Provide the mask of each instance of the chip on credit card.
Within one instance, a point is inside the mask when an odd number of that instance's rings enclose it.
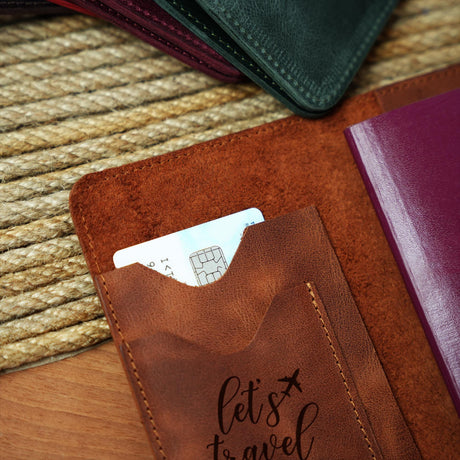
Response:
[[[164,275],[175,279],[180,282],[193,286],[203,286],[218,280],[225,272],[230,264],[239,245],[245,228],[264,221],[261,211],[256,208],[251,208],[164,236],[117,251],[113,257],[115,267],[120,268],[138,262]]]

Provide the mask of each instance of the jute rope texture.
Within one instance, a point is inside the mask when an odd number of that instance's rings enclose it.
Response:
[[[69,215],[68,198],[71,187],[82,175],[173,151],[190,145],[288,116],[290,112],[250,82],[237,85],[223,84],[198,72],[110,25],[82,15],[70,15],[66,17],[43,18],[1,23],[0,33],[0,370],[15,369],[32,362],[45,362],[47,358],[79,350],[109,338],[110,333],[97,298]],[[460,57],[460,7],[457,0],[406,0],[400,4],[350,88],[348,96],[457,62]]]

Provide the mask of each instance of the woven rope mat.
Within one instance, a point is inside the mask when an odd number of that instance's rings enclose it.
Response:
[[[104,22],[79,15],[61,17],[28,19],[0,18],[0,356],[0,371],[15,370],[69,355],[108,339],[110,333],[85,264],[72,224],[68,209],[69,190],[82,175],[173,151],[190,145],[288,116],[290,112],[250,82],[237,85],[223,84],[187,67],[183,64]],[[350,88],[349,94],[354,94],[460,61],[460,5],[457,0],[407,0],[401,4]]]

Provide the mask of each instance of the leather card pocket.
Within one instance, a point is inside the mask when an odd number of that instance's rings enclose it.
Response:
[[[247,228],[237,251],[227,271],[218,281],[203,287],[187,286],[139,264],[135,264],[98,275],[96,282],[107,316],[155,453],[160,458],[194,459],[313,458],[420,458],[399,410],[316,210],[307,208]]]
[[[169,458],[180,459],[248,459],[292,457],[296,459],[323,458],[327,454],[331,458],[382,458],[367,417],[318,293],[310,282],[303,284],[275,296],[255,335],[244,348],[230,353],[206,349],[170,333],[161,333],[137,339],[123,347],[124,360],[129,360],[131,355],[136,363],[138,378],[145,383],[145,396],[154,408],[155,420],[163,448]]]

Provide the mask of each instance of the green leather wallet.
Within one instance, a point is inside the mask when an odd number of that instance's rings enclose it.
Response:
[[[156,2],[249,77],[277,98],[297,114],[310,117],[320,116],[336,104],[344,93],[398,0],[323,0],[319,1],[297,0],[272,1],[250,0],[156,0]]]

